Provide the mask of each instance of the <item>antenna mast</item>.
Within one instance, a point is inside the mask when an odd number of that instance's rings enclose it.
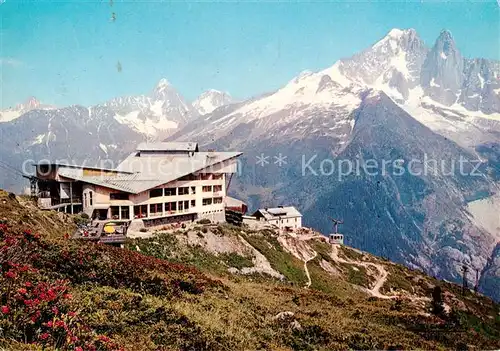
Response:
[[[329,217],[332,222],[333,222],[334,226],[334,233],[337,234],[338,234],[338,224],[342,224],[345,223],[341,220],[332,218],[333,217]]]

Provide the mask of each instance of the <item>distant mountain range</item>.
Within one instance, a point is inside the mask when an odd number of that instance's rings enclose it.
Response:
[[[44,105],[39,102],[35,97],[30,97],[23,103],[18,104],[14,107],[9,108],[4,110],[0,110],[0,123],[4,122],[8,122],[13,120],[19,117],[25,113],[35,109],[40,110],[45,110],[54,109],[53,106]]]
[[[150,94],[134,96],[118,97],[99,105],[89,107],[89,116],[94,112],[108,111],[117,122],[148,138],[161,138],[170,134],[180,126],[184,125],[193,118],[212,112],[219,107],[230,103],[232,100],[229,94],[215,90],[210,90],[201,94],[192,104],[188,103],[174,88],[167,80],[162,78]],[[53,111],[56,117],[64,108],[57,108],[53,106],[43,105],[35,98],[31,97],[26,102],[5,110],[0,110],[0,122],[10,122],[31,111]],[[105,119],[104,115],[97,119]]]
[[[77,106],[46,110],[34,109],[0,124],[1,158],[17,166],[26,158],[51,158],[90,159],[94,162],[107,157],[119,158],[130,151],[140,139],[197,140],[203,147],[244,151],[242,174],[232,185],[233,191],[253,208],[270,205],[291,204],[298,206],[305,215],[304,223],[327,233],[331,230],[328,216],[341,217],[345,223],[342,229],[349,244],[449,280],[460,281],[462,263],[480,271],[481,290],[500,300],[499,251],[500,230],[500,61],[463,58],[450,33],[444,30],[429,49],[414,30],[393,29],[382,39],[363,52],[342,60],[319,72],[304,71],[280,89],[245,101],[233,102],[227,94],[214,91],[206,92],[192,104],[187,103],[166,80],[162,80],[151,94],[116,99],[90,108]],[[346,172],[335,165],[367,164],[368,159],[379,164],[390,161],[387,171],[371,175],[366,172]],[[432,171],[418,174],[396,174],[395,159],[407,165],[416,160]],[[450,172],[450,165],[465,159],[461,171]],[[5,177],[3,187],[15,187],[20,181]],[[446,173],[436,168],[445,163]],[[474,283],[475,273],[467,277]]]
[[[251,208],[270,205],[293,204],[299,207],[305,215],[305,223],[326,233],[331,230],[330,216],[344,218],[343,231],[349,244],[450,280],[460,281],[462,264],[472,267],[469,284],[474,284],[475,269],[479,270],[482,290],[500,299],[499,251],[495,248],[500,239],[500,67],[497,61],[463,58],[448,31],[442,31],[432,48],[428,48],[413,30],[394,29],[368,49],[350,58],[340,60],[331,67],[316,73],[305,71],[275,92],[244,102],[223,107],[206,116],[194,120],[171,137],[172,140],[197,140],[211,148],[244,150],[242,175],[232,186],[237,195],[249,202]],[[433,171],[421,174],[398,174],[393,162],[385,174],[370,175],[365,172],[345,174],[338,166],[365,162],[369,160],[381,165],[385,161],[402,160],[407,165],[413,161],[428,162]],[[468,160],[463,164],[468,171],[458,172],[459,159]],[[452,163],[457,169],[450,173]],[[444,163],[445,169],[436,169]]]
[[[32,168],[22,166],[27,160],[38,161],[44,159],[55,159],[70,162],[83,162],[94,165],[103,160],[118,160],[133,150],[138,143],[143,141],[164,139],[192,120],[212,111],[232,100],[229,94],[213,90],[205,92],[191,104],[184,99],[166,79],[161,79],[149,94],[114,98],[101,104],[88,107],[76,105],[64,107],[46,106],[34,98],[28,99],[25,103],[0,111],[0,160],[17,168],[28,171]],[[21,191],[26,184],[20,175],[0,167],[0,183],[3,188]]]

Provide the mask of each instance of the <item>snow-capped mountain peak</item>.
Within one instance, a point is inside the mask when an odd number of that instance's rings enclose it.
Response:
[[[202,93],[192,104],[193,108],[201,115],[204,115],[212,112],[216,109],[220,107],[228,104],[232,102],[232,97],[228,93],[219,91],[214,89],[211,89]]]
[[[171,85],[167,79],[166,78],[162,78],[157,84],[154,91],[159,94],[160,94],[166,90]]]
[[[160,87],[166,86],[170,85],[169,81],[165,78],[161,78],[158,83],[157,86]]]
[[[128,126],[133,130],[154,139],[161,139],[167,136],[180,126],[184,125],[196,113],[167,79],[163,78],[157,84],[149,95],[143,95],[123,97],[112,99],[103,105],[115,113],[115,119],[120,123]]]
[[[451,55],[455,55],[459,54],[458,48],[457,48],[451,32],[447,30],[443,30],[437,40],[434,47],[436,51],[440,53],[441,58],[445,59]]]
[[[397,28],[393,28],[390,32],[389,30],[388,36],[393,37],[397,37],[397,38],[402,36],[403,34],[404,36],[405,31]]]
[[[337,66],[338,72],[349,80],[358,84],[372,87],[389,92],[401,99],[406,100],[410,94],[410,90],[414,89],[419,83],[420,71],[428,51],[427,48],[414,29],[392,29],[385,37],[366,50],[356,55],[349,59],[342,60]]]
[[[23,114],[36,109],[41,109],[45,110],[55,108],[52,106],[44,105],[38,100],[34,97],[30,97],[22,103],[17,104],[15,107],[2,110],[0,110],[0,123],[4,122],[8,122],[15,119],[19,117]]]
[[[177,93],[174,87],[166,78],[162,78],[157,84],[153,90],[154,91],[150,94],[152,98],[158,100],[164,100],[168,99],[172,97],[172,94],[177,94]]]
[[[183,137],[203,141],[208,135],[216,139],[225,135],[229,135],[240,124],[246,125],[238,129],[237,135],[241,135],[244,143],[259,139],[265,135],[278,135],[289,140],[299,140],[306,135],[310,136],[314,135],[321,137],[335,132],[338,136],[335,148],[340,149],[345,145],[354,124],[353,110],[359,106],[361,92],[355,84],[349,84],[337,69],[338,65],[329,69],[315,73],[305,71],[289,81],[286,85],[276,91],[237,105],[228,111],[218,110],[204,118],[203,128],[194,130],[190,133],[184,134]]]
[[[451,31],[445,29],[440,32],[440,34],[437,39],[437,42],[441,42],[451,44],[455,47],[455,43]]]
[[[16,109],[19,110],[30,110],[38,108],[41,104],[39,100],[32,96],[33,97],[30,97],[24,102],[20,104],[16,105]]]
[[[498,74],[500,65],[496,65],[486,60],[465,60],[461,58],[451,35],[448,31],[443,31],[431,51],[422,41],[415,30],[411,29],[393,29],[382,39],[366,50],[350,58],[337,61],[333,66],[318,72],[303,71],[278,90],[238,105],[234,109],[217,111],[206,118],[207,124],[192,134],[193,139],[209,135],[211,139],[229,135],[234,128],[248,129],[249,140],[257,139],[264,135],[285,135],[289,138],[310,135],[336,134],[338,146],[346,143],[355,122],[351,114],[367,96],[368,91],[375,96],[382,91],[401,107],[430,128],[447,134],[449,130],[461,128],[475,118],[491,121],[498,121],[500,81],[497,85],[491,83]],[[469,66],[466,70],[469,84],[467,89],[459,82],[462,93],[447,88],[458,78],[463,76],[464,61]],[[449,108],[442,103],[439,94],[443,91],[452,94],[453,100]],[[202,100],[208,99],[213,92],[205,92],[193,105],[202,115],[208,112],[199,109]],[[487,116],[480,110],[481,103],[494,113]],[[429,81],[425,84],[424,77],[432,67]],[[206,111],[213,111],[212,106]],[[320,123],[323,128],[316,128]]]
[[[372,46],[371,49],[376,50],[380,49],[380,51],[385,52],[397,52],[398,50],[402,50],[407,51],[412,50],[416,40],[418,46],[421,41],[416,31],[412,28],[403,30],[394,28],[383,38]]]

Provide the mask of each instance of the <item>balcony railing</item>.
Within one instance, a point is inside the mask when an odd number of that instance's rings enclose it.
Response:
[[[193,208],[189,208],[187,209],[167,210],[168,211],[151,213],[150,212],[149,217],[145,214],[140,215],[136,214],[134,216],[135,219],[149,219],[153,218],[170,216],[175,215],[186,213],[195,212]]]
[[[50,191],[41,191],[38,193],[38,197],[41,198],[51,198]]]
[[[109,244],[114,244],[112,243],[120,244],[124,243],[126,240],[126,235],[112,235],[110,236],[101,236],[99,241],[102,243]]]
[[[68,204],[68,205],[72,203],[75,204],[82,203],[82,199],[79,197],[73,197],[71,200],[70,198],[66,199],[61,199],[54,197],[40,197],[39,195],[38,202],[38,206],[41,208],[46,209],[50,208],[54,206]]]
[[[48,191],[40,191],[38,194],[38,198],[47,199],[49,198],[52,199],[52,203],[55,204],[67,203],[71,203],[71,199],[72,201],[74,203],[81,202],[82,199],[80,195],[76,193],[74,193],[72,197],[64,198],[60,198],[59,196],[55,196]]]
[[[78,203],[82,203],[82,201],[81,197],[75,196],[71,197],[73,198],[68,198],[60,199],[59,204],[63,204]]]

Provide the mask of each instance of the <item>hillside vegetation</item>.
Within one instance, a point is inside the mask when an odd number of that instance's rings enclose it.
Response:
[[[17,198],[0,191],[0,348],[11,350],[293,350],[400,349],[498,349],[500,345],[500,308],[486,297],[469,292],[463,297],[458,286],[435,280],[423,274],[349,248],[332,247],[316,234],[295,238],[268,230],[258,231],[226,225],[197,224],[178,230],[170,229],[151,234],[149,239],[130,239],[124,249],[66,239],[79,217],[40,211],[27,199]]]

